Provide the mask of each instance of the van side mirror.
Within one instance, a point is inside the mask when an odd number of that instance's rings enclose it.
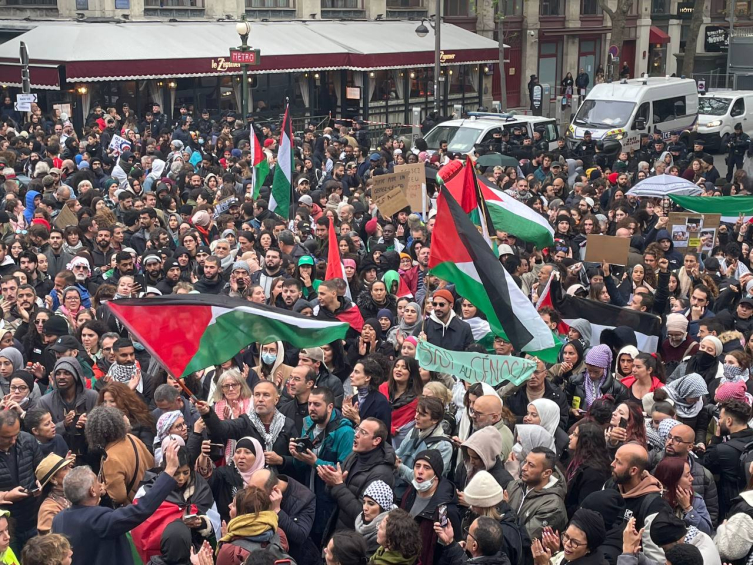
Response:
[[[644,117],[637,117],[635,123],[635,129],[641,131],[646,129],[646,118]]]

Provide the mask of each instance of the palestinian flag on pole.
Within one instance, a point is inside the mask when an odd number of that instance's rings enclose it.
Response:
[[[433,234],[429,268],[442,279],[453,282],[459,294],[467,298],[481,311],[485,314],[490,325],[496,334],[506,334],[517,351],[536,351],[546,349],[554,345],[552,334],[538,314],[533,305],[523,294],[496,257],[488,242],[474,225],[449,189],[441,189],[437,204],[438,210]]]
[[[285,219],[290,219],[293,209],[293,193],[294,149],[292,127],[292,122],[289,115],[289,104],[286,109],[282,125],[277,158],[277,163],[274,174],[269,205],[269,210]]]
[[[536,304],[536,310],[540,312],[542,308],[547,307],[556,310],[553,303],[551,293],[551,288],[553,277],[555,275],[551,275],[545,287],[542,291]],[[557,330],[560,335],[567,335],[570,327],[562,320],[558,325]]]
[[[325,280],[342,279],[345,283],[345,296],[352,300],[350,289],[348,283],[347,276],[344,269],[344,265],[340,256],[339,246],[334,226],[334,223],[331,219],[329,223],[328,244],[327,269],[326,268]]]
[[[202,369],[225,362],[249,345],[256,342],[267,343],[278,340],[286,342],[297,348],[314,347],[339,339],[344,339],[348,329],[348,324],[326,321],[300,315],[277,308],[219,295],[187,294],[140,299],[126,299],[110,301],[107,305],[114,315],[174,377],[181,377]]]
[[[753,220],[753,196],[729,196],[717,197],[687,196],[680,196],[670,195],[670,198],[678,205],[687,210],[695,213],[708,214],[721,214],[721,221],[735,224],[742,213],[743,220],[747,222]]]
[[[476,175],[477,182],[480,187],[480,193],[486,205],[487,215],[496,230],[508,232],[525,241],[535,244],[539,250],[553,245],[554,231],[545,218],[526,205],[492,187],[484,177]],[[464,177],[461,170],[464,164],[459,160],[454,160],[441,168],[437,176],[439,181],[447,187],[458,202],[463,202],[463,193]]]
[[[255,200],[259,197],[260,189],[269,172],[269,164],[265,154],[256,134],[252,126],[250,129],[250,150],[252,158],[252,163],[253,199]]]

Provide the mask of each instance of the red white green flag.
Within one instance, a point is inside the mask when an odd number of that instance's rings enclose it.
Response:
[[[294,149],[292,127],[292,122],[289,115],[289,107],[287,105],[282,125],[277,158],[277,163],[274,174],[269,205],[269,210],[285,219],[289,219],[294,208],[292,196],[293,187],[292,183],[294,168]]]
[[[325,280],[342,279],[345,283],[345,296],[352,300],[350,289],[342,260],[340,256],[338,241],[335,230],[333,220],[329,221],[328,244],[327,267],[325,275]]]
[[[260,144],[256,133],[252,126],[250,133],[250,149],[252,160],[253,199],[255,200],[259,197],[260,189],[269,172],[269,164],[265,155],[263,148]]]
[[[136,338],[173,376],[179,377],[225,362],[254,342],[266,343],[284,341],[297,348],[316,347],[345,337],[348,330],[348,324],[311,318],[277,308],[221,295],[186,294],[140,299],[126,299],[110,301],[107,305],[118,320],[122,322]]]

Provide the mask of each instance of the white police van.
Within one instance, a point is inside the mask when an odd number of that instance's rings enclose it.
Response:
[[[514,128],[520,127],[523,134],[533,138],[534,129],[543,129],[543,138],[548,142],[550,150],[556,148],[559,132],[556,120],[552,118],[504,113],[470,112],[468,118],[445,121],[434,127],[424,138],[428,146],[429,151],[433,153],[440,148],[440,143],[445,140],[448,144],[448,151],[464,155],[474,150],[475,146],[491,143],[494,133],[499,133],[504,130],[512,134]]]
[[[725,90],[723,91],[713,91],[699,97],[698,137],[704,140],[706,150],[726,150],[730,135],[734,132],[735,123],[741,123],[746,134],[753,135],[753,91],[739,91]]]
[[[623,151],[636,150],[640,144],[640,133],[660,132],[666,139],[673,133],[678,133],[682,141],[688,146],[691,134],[697,129],[699,97],[695,80],[669,77],[645,77],[595,85],[576,112],[566,134],[568,146],[574,149],[583,139],[585,131],[590,131],[594,141],[619,140]]]

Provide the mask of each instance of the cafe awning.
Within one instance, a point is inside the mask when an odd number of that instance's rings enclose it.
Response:
[[[20,85],[19,43],[24,40],[30,53],[32,87],[58,89],[64,83],[213,76],[240,74],[240,65],[229,62],[229,49],[239,47],[240,41],[233,21],[223,22],[206,21],[95,23],[60,21],[38,23],[34,28],[0,46],[0,82],[10,85]],[[434,32],[421,39],[415,33],[417,21],[293,21],[289,22],[250,22],[249,45],[261,51],[261,65],[248,68],[251,73],[273,73],[345,69],[357,71],[419,67],[434,64]],[[442,65],[493,63],[499,60],[498,43],[453,25],[442,24]]]
[[[669,43],[671,39],[669,35],[656,26],[651,26],[650,28],[649,43],[654,44],[659,44],[663,45]]]

